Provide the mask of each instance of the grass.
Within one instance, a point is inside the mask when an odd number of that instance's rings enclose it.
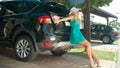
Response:
[[[115,53],[115,52],[104,51],[96,50],[95,50],[99,59],[101,59],[113,61],[114,59],[113,60],[114,56],[115,58],[118,58],[116,57],[115,57]],[[71,49],[68,53],[69,54],[80,56],[86,56],[87,58],[87,55],[85,51],[84,53],[84,48],[75,48]],[[116,60],[116,61],[117,61],[118,60]]]

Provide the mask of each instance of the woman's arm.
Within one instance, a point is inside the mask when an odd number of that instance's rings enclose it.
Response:
[[[74,19],[74,16],[72,15],[69,16],[58,20],[54,20],[55,23],[58,24],[63,21],[71,20]]]

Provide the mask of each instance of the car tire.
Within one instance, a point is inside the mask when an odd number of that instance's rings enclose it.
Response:
[[[33,42],[29,36],[21,36],[17,38],[15,42],[15,49],[14,47],[16,57],[17,59],[24,62],[31,61],[37,56],[36,52],[35,51],[33,46],[34,46]]]
[[[112,40],[110,36],[104,36],[102,39],[103,43],[107,44],[111,44],[112,42]]]
[[[64,55],[67,51],[51,51],[52,54],[56,56],[60,56]]]

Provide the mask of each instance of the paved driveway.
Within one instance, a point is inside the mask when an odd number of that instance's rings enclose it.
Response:
[[[50,52],[46,52],[39,54],[35,60],[30,62],[21,62],[15,59],[14,53],[12,49],[6,48],[0,48],[0,68],[89,68],[88,59],[87,57],[78,56],[66,54],[60,57],[57,56],[53,56]],[[96,42],[92,43],[94,49],[106,50],[106,49],[108,50],[115,51],[117,47],[117,45],[112,44],[108,45],[110,44],[103,44],[100,42]],[[112,62],[110,61],[104,60],[100,60],[100,61],[102,68],[112,68]]]
[[[72,55],[69,55],[67,54],[61,57],[54,56],[50,53],[48,52],[42,53],[39,55],[38,56],[34,61],[30,62],[21,62],[15,59],[14,55],[12,51],[12,50],[5,48],[1,48],[0,51],[0,68],[89,68],[88,63],[88,61],[86,57],[80,57]]]
[[[87,57],[84,57],[72,55],[66,54],[63,56],[59,57],[51,55],[51,53],[47,52],[39,54],[35,60],[30,62],[21,62],[15,59],[15,58],[14,54],[12,50],[7,48],[0,48],[0,68],[89,68],[88,60]],[[100,60],[102,67],[103,68],[111,68],[111,63],[112,63],[111,61],[101,60]]]

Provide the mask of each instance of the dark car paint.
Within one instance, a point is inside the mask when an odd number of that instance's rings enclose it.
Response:
[[[59,11],[62,10],[63,12],[63,10],[67,11],[68,12],[66,13],[66,12],[64,13],[64,12],[60,14],[60,12],[57,13],[57,11],[53,11],[52,11],[53,9],[45,10],[47,6],[44,8],[43,8],[42,7],[42,11],[41,10],[40,11],[41,7],[38,7],[43,3],[34,2],[38,5],[35,9],[31,11],[25,10],[26,11],[28,12],[20,11],[18,10],[23,10],[25,9],[23,8],[19,9],[15,9],[7,8],[5,9],[8,9],[14,12],[13,14],[7,15],[0,15],[0,18],[5,20],[3,24],[4,24],[8,21],[7,20],[11,21],[15,21],[10,23],[14,26],[9,29],[10,30],[9,37],[7,40],[1,40],[0,42],[7,41],[4,43],[8,44],[10,47],[10,43],[12,44],[14,44],[15,41],[17,37],[18,37],[24,34],[28,34],[33,40],[35,43],[34,42],[35,46],[35,49],[38,50],[38,49],[37,45],[40,44],[38,43],[44,39],[44,35],[43,37],[42,33],[41,34],[41,38],[40,36],[40,32],[41,32],[43,31],[41,31],[37,30],[38,20],[37,22],[37,17],[45,15],[51,13],[53,13],[63,16],[62,14],[66,15],[65,16],[69,15],[67,14],[68,13],[69,11],[66,9],[67,10],[60,8]],[[19,0],[21,1],[8,1],[4,2],[6,1],[0,3],[1,4],[6,7],[10,6],[9,5],[10,2],[11,6],[14,5],[18,5],[18,3],[30,3],[27,1],[23,1]],[[52,3],[54,5],[54,4],[57,5],[57,4],[58,3],[53,2],[53,3],[46,2],[45,5],[47,5],[47,3],[51,4]],[[2,33],[0,38],[4,37],[3,36],[3,35]],[[0,25],[1,26],[3,27],[5,25]],[[35,1],[31,1],[31,3],[33,2]],[[58,4],[59,5],[57,6],[61,6],[61,5]],[[9,42],[9,44],[7,43],[5,43],[7,42]],[[38,26],[42,27],[41,25]],[[54,6],[54,10],[55,10],[55,8]],[[56,7],[58,9],[59,7]],[[3,31],[3,30],[4,29],[0,30]],[[33,11],[36,10],[38,11]],[[63,7],[63,4],[62,6]],[[43,7],[45,6],[42,6]]]
[[[98,25],[100,24],[96,25],[91,25],[91,38],[93,39],[97,39],[102,40],[104,36],[107,36],[111,37],[112,41],[113,39],[114,41],[116,36],[112,33],[114,32],[113,27],[105,25]],[[105,27],[106,27],[105,30],[96,29],[92,29],[93,26],[96,27],[100,27],[98,28]]]

